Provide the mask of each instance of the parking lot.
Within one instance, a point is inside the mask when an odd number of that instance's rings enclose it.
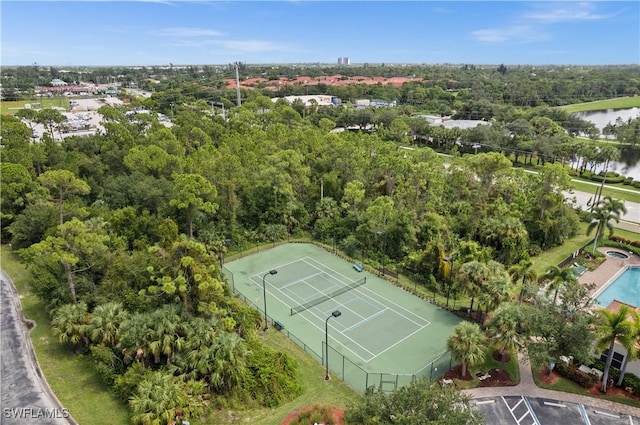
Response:
[[[478,398],[471,401],[478,411],[483,414],[488,424],[495,425],[615,425],[627,425],[640,424],[640,418],[631,415],[576,403],[542,398],[535,398],[524,396],[497,396],[499,397]]]

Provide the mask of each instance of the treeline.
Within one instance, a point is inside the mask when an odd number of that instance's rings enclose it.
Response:
[[[281,241],[293,236],[307,236],[336,246],[348,255],[395,269],[405,268],[425,283],[444,280],[442,260],[453,254],[459,264],[476,261],[498,269],[517,264],[542,250],[561,244],[576,232],[579,216],[564,200],[562,192],[570,187],[568,171],[560,162],[545,164],[537,175],[521,172],[499,152],[460,156],[458,141],[472,137],[472,130],[451,138],[426,125],[427,142],[449,147],[454,156],[445,161],[430,148],[401,149],[396,141],[411,141],[411,117],[402,116],[376,123],[377,132],[330,132],[337,124],[319,109],[304,117],[284,101],[273,104],[268,97],[257,96],[228,112],[228,119],[210,113],[211,106],[202,100],[175,104],[172,128],[160,123],[155,114],[125,114],[125,108],[102,107],[104,131],[92,136],[70,137],[59,143],[52,138],[59,124],[55,116],[46,121],[48,128],[41,143],[31,143],[32,130],[16,117],[2,116],[2,238],[21,254],[32,273],[32,290],[47,303],[57,335],[76,350],[91,353],[105,382],[130,403],[134,423],[145,424],[158,417],[197,416],[222,403],[272,406],[294,397],[300,390],[296,366],[289,356],[263,348],[257,335],[261,317],[234,298],[219,269],[220,255],[231,246],[240,250],[261,242]],[[527,121],[534,129],[545,128],[543,117],[533,116]],[[486,296],[478,301],[486,309],[492,301]]]
[[[427,110],[438,111],[433,106],[434,99],[449,104],[449,108],[458,109],[451,104],[454,100],[481,100],[496,104],[522,107],[555,106],[640,94],[639,66],[635,65],[621,66],[551,66],[504,65],[494,66],[458,65],[390,65],[382,64],[359,66],[296,65],[284,66],[251,65],[240,63],[238,67],[240,79],[259,77],[270,79],[286,78],[294,79],[300,76],[316,77],[325,75],[403,77],[415,77],[425,81],[407,83],[403,86],[355,84],[343,87],[320,84],[312,86],[298,85],[287,85],[271,90],[265,85],[256,87],[265,95],[274,96],[313,94],[330,94],[351,102],[359,98],[379,98]],[[203,66],[174,66],[170,64],[162,67],[74,68],[65,71],[52,67],[33,66],[3,69],[2,81],[3,89],[29,96],[35,86],[49,85],[52,78],[62,78],[69,82],[116,83],[129,87],[160,91],[179,87],[182,91],[188,83],[198,92],[197,98],[219,100],[223,97],[233,102],[236,93],[225,88],[224,79],[235,78],[235,65]],[[245,90],[242,98],[247,98],[248,94]]]

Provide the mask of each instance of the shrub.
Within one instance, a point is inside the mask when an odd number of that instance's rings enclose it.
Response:
[[[129,399],[135,392],[139,383],[146,379],[151,375],[152,371],[144,368],[140,362],[134,362],[124,374],[116,377],[113,387],[115,393],[121,400],[128,401]]]
[[[623,379],[622,388],[631,388],[634,395],[640,396],[640,378],[630,373],[626,373]],[[621,373],[618,369],[610,368],[609,373],[609,377],[617,383]],[[605,362],[599,359],[594,359],[591,366],[599,370],[604,371],[605,367]]]
[[[633,181],[633,177],[628,177],[624,180],[623,184],[626,185],[631,185]]]
[[[595,379],[589,374],[587,374],[577,369],[574,365],[570,364],[568,365],[563,362],[558,362],[555,367],[555,369],[559,374],[583,387],[588,388],[592,387],[595,383]]]
[[[637,396],[640,396],[640,378],[632,374],[625,374],[622,384],[623,388],[631,388],[633,394]]]
[[[621,183],[625,180],[624,176],[615,175],[617,176],[606,176],[606,181],[604,182],[612,184]],[[598,175],[591,175],[590,180],[598,182],[602,182],[605,178],[604,176]]]
[[[329,425],[334,425],[336,422],[333,413],[333,409],[329,406],[323,406],[314,405],[310,409],[306,409],[298,413],[296,417],[288,425],[305,425],[313,423]]]
[[[289,400],[296,398],[302,393],[303,389],[298,379],[298,365],[296,360],[287,354],[273,350],[262,345],[255,339],[249,337],[248,342],[252,354],[248,367],[250,374],[244,377],[244,383],[237,388],[244,393],[238,395],[242,398],[249,398],[257,401],[261,405],[267,407],[275,407]]]
[[[639,188],[640,190],[640,180],[636,181],[634,181],[630,184],[635,188]]]
[[[124,373],[125,368],[122,360],[115,355],[112,350],[103,345],[94,345],[90,350],[95,369],[98,373],[102,381],[108,386],[113,386],[116,378],[119,374]]]
[[[640,255],[640,240],[634,240],[634,241],[612,235],[606,242],[606,246],[618,248],[625,250],[630,251],[636,254],[636,255]]]

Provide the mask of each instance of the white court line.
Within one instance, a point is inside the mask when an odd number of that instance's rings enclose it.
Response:
[[[370,360],[372,360],[398,345],[422,330],[430,325],[430,322],[429,325],[425,325],[421,327],[420,327],[413,332],[407,335],[377,354]],[[390,311],[395,311],[391,309]]]
[[[417,326],[416,330],[395,343],[381,352],[374,354],[359,343],[331,324],[330,327],[341,334],[344,339],[347,340],[347,344],[341,343],[342,347],[363,361],[368,362],[394,347],[431,324],[428,320],[423,319],[412,312],[387,299],[381,298],[383,301],[394,305],[426,323],[422,325],[394,309],[387,307],[387,305],[364,293],[362,295],[377,304],[394,313]],[[340,282],[340,279],[335,279],[335,276],[341,276],[346,281],[351,281],[346,276],[310,257],[305,257],[301,259],[287,263],[287,265],[301,261],[310,267],[325,273],[330,276],[332,275],[327,270],[333,272],[335,281]],[[348,342],[358,347],[371,356],[367,360],[355,352],[348,346]],[[307,318],[303,311],[299,313],[313,326],[323,333],[325,329]],[[295,303],[300,303],[296,299],[274,286],[270,286]],[[326,319],[317,315],[314,311],[319,311],[313,307],[304,311],[307,311],[321,322]],[[332,298],[338,304],[344,307],[356,316],[363,317],[344,304]],[[283,304],[288,305],[288,303],[284,302],[270,290],[271,295],[278,299]],[[370,305],[375,306],[362,297],[358,296],[357,298]],[[307,261],[307,259],[323,266],[319,267]],[[256,274],[256,278],[260,278],[260,274]],[[371,294],[376,294],[370,290]],[[303,282],[310,286],[307,282]]]
[[[299,285],[305,285],[312,289],[312,293],[307,297],[303,297],[299,295],[292,292],[294,296],[301,299],[305,303],[311,300],[318,298],[318,294],[325,296],[332,292],[341,286],[335,285],[330,287],[325,291],[321,291],[316,288],[308,282],[303,280]]]
[[[360,344],[342,332],[332,324],[329,326],[345,338],[350,341],[353,345],[357,346],[367,353],[370,354],[371,358],[367,359],[364,358],[357,353],[350,349],[346,344],[342,343],[343,348],[350,352],[365,362],[369,361],[373,358],[375,358],[375,355]],[[317,325],[312,321],[307,318],[303,313],[308,312],[314,316],[322,322],[323,322],[327,319],[321,317],[314,313],[314,309],[308,309],[298,314],[305,318],[309,323],[324,333],[325,329],[322,327]]]
[[[354,315],[359,317],[364,320],[366,316],[363,316],[358,313],[346,305],[355,301],[354,297],[353,297],[348,300],[348,302],[341,302],[339,301],[335,298],[329,298],[334,301],[339,305],[350,311]]]
[[[283,290],[293,285],[300,284],[298,283],[302,282],[306,283],[306,279],[309,279],[315,277],[319,275],[325,274],[325,272],[321,271],[317,272],[319,273],[315,273],[300,279],[287,284],[277,289]]]
[[[400,309],[421,320],[426,320],[396,303],[385,298],[383,300],[398,307]],[[310,257],[304,257],[303,261],[307,262],[306,259],[308,259],[322,265],[327,269],[330,270],[337,275],[344,277],[348,282],[348,278],[344,275],[327,266],[325,266],[320,262]],[[419,326],[429,326],[427,325],[423,325],[409,318],[401,313],[396,311],[399,315]],[[379,297],[379,295],[367,288],[366,284],[359,287],[355,289],[366,290],[373,294]],[[374,298],[368,295],[363,293],[364,296],[386,307],[386,304],[378,301]],[[322,268],[310,264],[311,266],[320,269]],[[431,323],[427,320],[428,324]]]
[[[360,326],[364,324],[378,316],[382,315],[387,310],[385,307],[385,309],[378,312],[373,315],[368,317],[361,321],[343,330],[342,333],[347,332]]]

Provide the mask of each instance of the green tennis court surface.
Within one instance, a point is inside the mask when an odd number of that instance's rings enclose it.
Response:
[[[263,277],[266,285],[267,311],[269,318],[284,326],[284,331],[297,343],[305,346],[320,361],[324,361],[325,322],[336,309],[343,314],[328,319],[329,347],[329,367],[356,388],[363,389],[364,384],[351,382],[361,369],[368,373],[410,376],[424,374],[427,366],[446,351],[446,341],[459,319],[455,316],[434,306],[371,274],[354,270],[352,264],[311,244],[286,244],[225,264],[225,270],[232,278],[235,290],[249,303],[263,311]],[[278,274],[270,275],[269,270],[277,270]],[[428,374],[434,372],[431,364]],[[446,371],[441,364],[441,373]],[[350,368],[355,371],[348,374]]]

